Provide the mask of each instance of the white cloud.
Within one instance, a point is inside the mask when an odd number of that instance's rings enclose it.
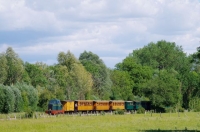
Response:
[[[26,30],[43,32],[48,33],[54,33],[51,36],[45,35],[45,37],[34,40],[29,40],[26,46],[21,46],[16,42],[18,46],[12,44],[16,43],[0,42],[0,47],[4,47],[8,45],[13,46],[21,56],[32,55],[36,54],[41,56],[52,55],[56,56],[61,50],[66,52],[69,50],[77,56],[85,50],[87,51],[91,51],[99,55],[104,60],[106,64],[112,67],[118,62],[127,56],[133,50],[140,48],[152,41],[156,42],[159,40],[163,40],[175,42],[183,47],[184,51],[189,53],[193,53],[199,45],[200,37],[200,2],[197,0],[147,0],[127,0],[123,1],[119,0],[58,0],[33,0],[35,1],[27,0],[0,0],[0,26],[0,32],[7,31],[15,31]],[[54,62],[50,57],[48,63]],[[45,58],[44,62],[48,60]]]

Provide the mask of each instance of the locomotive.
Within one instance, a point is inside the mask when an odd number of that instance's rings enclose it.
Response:
[[[128,111],[137,110],[140,108],[138,107],[142,107],[146,110],[150,110],[151,108],[151,102],[149,101],[132,101],[114,100],[109,100],[111,101],[105,100],[77,100],[73,101],[69,100],[63,100],[53,99],[49,101],[48,106],[48,110],[44,112],[54,115],[59,114],[69,113],[86,112],[92,112],[107,111],[124,110]]]

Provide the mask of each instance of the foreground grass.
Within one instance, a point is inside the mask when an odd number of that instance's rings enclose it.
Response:
[[[181,113],[179,115],[176,113],[171,114],[168,113],[164,114],[152,114],[154,115],[149,114],[143,115],[145,114],[138,114],[118,115],[114,115],[94,116],[96,115],[88,116],[72,116],[64,115],[57,117],[50,117],[34,119],[12,120],[0,120],[0,131],[5,132],[47,132],[45,131],[52,132],[65,132],[67,131],[76,132],[120,132],[144,131],[151,132],[149,131],[170,130],[191,130],[195,131],[200,130],[200,117],[199,113],[185,113],[187,114]]]

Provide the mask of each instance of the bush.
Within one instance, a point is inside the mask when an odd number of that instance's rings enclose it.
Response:
[[[25,113],[25,117],[30,118],[32,118],[34,114],[34,111],[30,109],[32,108],[28,108]]]
[[[131,110],[131,114],[135,114],[135,111],[133,110]]]
[[[166,109],[165,107],[165,112],[168,113],[172,112],[173,114],[175,111],[176,110],[172,107],[167,107]]]
[[[145,113],[145,110],[142,106],[138,108],[137,112],[138,114]]]
[[[180,112],[184,112],[185,109],[181,107],[177,110]]]
[[[114,114],[119,115],[124,115],[124,110],[118,109],[114,112]]]
[[[194,112],[200,112],[200,104],[199,106],[195,107]]]

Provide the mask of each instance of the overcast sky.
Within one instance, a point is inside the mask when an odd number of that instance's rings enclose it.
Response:
[[[99,56],[105,63],[108,67],[113,68],[118,63],[122,61],[131,52],[136,49],[142,48],[150,42],[156,42],[160,40],[164,40],[174,42],[178,45],[183,47],[184,52],[190,54],[196,52],[196,48],[200,45],[200,0],[0,0],[0,52],[5,52],[8,46],[11,46],[23,61],[34,63],[38,61],[46,63],[50,65],[57,63],[57,56],[60,51],[66,52],[69,50],[78,58],[80,54],[86,51],[91,51]]]

